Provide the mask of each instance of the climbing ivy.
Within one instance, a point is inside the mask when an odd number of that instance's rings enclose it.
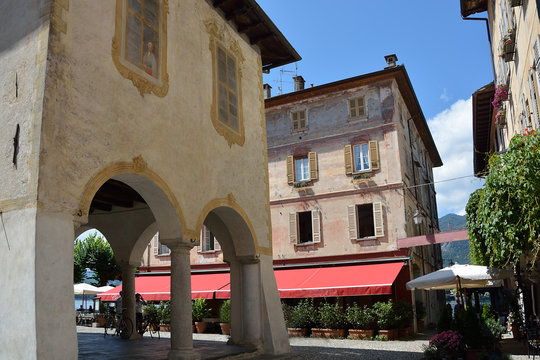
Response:
[[[495,267],[515,266],[524,254],[531,266],[536,262],[540,249],[540,137],[538,132],[531,131],[515,135],[505,153],[492,155],[489,160],[489,172],[486,177],[484,187],[472,193],[466,207],[466,217],[471,249],[472,262]]]

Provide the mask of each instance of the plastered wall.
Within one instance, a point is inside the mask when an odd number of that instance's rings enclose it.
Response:
[[[358,253],[367,253],[396,250],[395,239],[407,236],[403,194],[401,187],[403,166],[399,149],[399,139],[401,128],[396,125],[400,117],[398,102],[399,98],[396,84],[391,81],[379,81],[369,85],[342,91],[330,92],[326,95],[276,106],[267,107],[267,127],[269,142],[269,158],[270,190],[274,254],[274,259],[283,259],[340,255]],[[381,201],[383,205],[385,236],[367,240],[349,240],[347,212],[348,205],[366,204]],[[344,145],[377,140],[379,147],[380,169],[372,172],[369,181],[355,181],[345,173]],[[289,237],[289,213],[312,210],[320,210],[322,239],[320,244],[291,244]],[[302,154],[316,151],[318,163],[318,179],[311,182],[309,191],[299,191],[287,183],[287,172],[286,159],[288,155]],[[364,95],[368,116],[351,122],[348,115],[348,99]],[[305,132],[291,133],[290,111],[306,109],[308,116],[308,128]]]
[[[48,211],[73,213],[77,211],[82,192],[88,182],[103,168],[120,161],[129,161],[140,155],[151,169],[169,186],[178,201],[188,229],[194,231],[204,206],[217,198],[226,198],[229,193],[233,194],[237,203],[248,214],[255,227],[257,241],[264,247],[268,247],[269,220],[265,208],[266,199],[265,147],[262,111],[261,68],[257,50],[237,35],[231,26],[224,21],[207,2],[194,0],[169,3],[167,35],[167,69],[169,76],[169,90],[163,98],[148,93],[142,96],[132,82],[121,75],[115,66],[111,54],[111,42],[115,29],[115,2],[106,0],[88,2],[71,0],[62,18],[66,23],[66,33],[58,37],[61,51],[51,52],[45,96],[39,181],[41,205]],[[243,118],[245,130],[245,143],[241,146],[234,144],[230,147],[225,138],[217,133],[211,122],[212,90],[212,57],[209,49],[210,37],[204,22],[212,20],[224,31],[226,39],[237,41],[244,59],[240,64]]]

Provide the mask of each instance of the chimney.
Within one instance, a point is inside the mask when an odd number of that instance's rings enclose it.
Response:
[[[392,55],[388,55],[384,56],[384,57],[386,61],[388,66],[384,69],[392,68],[396,66],[396,62],[398,59],[396,54],[390,54]]]
[[[302,76],[295,76],[293,77],[294,81],[294,91],[299,91],[304,89],[305,81]]]
[[[272,87],[268,84],[264,83],[266,84],[263,84],[264,99],[267,99],[271,97],[271,89]]]

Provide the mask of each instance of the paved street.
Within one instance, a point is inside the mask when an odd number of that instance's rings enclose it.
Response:
[[[200,354],[202,359],[258,359],[279,360],[283,359],[306,360],[364,359],[382,360],[417,359],[422,359],[423,345],[427,344],[431,333],[420,335],[416,340],[402,341],[386,341],[335,340],[311,338],[291,338],[292,353],[281,356],[260,355],[236,346],[226,345],[227,336],[215,334],[193,334],[195,349]],[[147,337],[137,340],[125,341],[113,336],[103,337],[103,329],[98,328],[78,327],[79,351],[79,359],[166,359],[170,344],[169,333],[163,333],[160,340]],[[508,338],[502,341],[512,354],[512,359],[523,360],[528,359],[519,344]]]

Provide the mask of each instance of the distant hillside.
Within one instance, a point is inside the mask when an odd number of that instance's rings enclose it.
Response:
[[[441,248],[443,260],[443,266],[445,267],[450,265],[450,263],[470,264],[469,244],[468,240],[464,241],[461,241],[445,243],[441,244]],[[439,225],[441,232],[453,231],[466,229],[466,221],[465,216],[462,216],[454,214],[448,214],[439,219]]]
[[[446,215],[439,219],[439,225],[441,232],[446,232],[451,231],[462,230],[466,229],[466,220],[465,216],[462,216],[451,213]]]

